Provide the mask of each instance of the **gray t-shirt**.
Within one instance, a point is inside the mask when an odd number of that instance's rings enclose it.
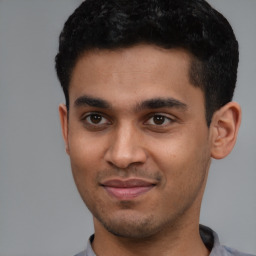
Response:
[[[200,225],[200,235],[205,245],[211,252],[209,256],[255,256],[255,255],[243,253],[231,248],[224,246],[220,244],[219,239],[217,233],[212,230],[206,226]],[[88,241],[86,249],[78,254],[74,255],[77,256],[96,256],[96,255],[93,250],[91,244],[93,240],[94,236],[92,235]]]

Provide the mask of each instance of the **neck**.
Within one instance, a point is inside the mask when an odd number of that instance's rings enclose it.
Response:
[[[200,256],[208,256],[209,252],[203,243],[200,236],[199,231],[199,227],[198,222],[194,222],[187,223],[183,227],[179,226],[173,226],[163,231],[159,232],[153,236],[141,239],[119,237],[110,233],[102,227],[100,223],[96,220],[94,220],[95,228],[95,237],[92,245],[93,249],[97,256],[117,256],[121,255],[125,256],[144,255],[151,256],[155,255],[162,256],[178,256],[182,255],[184,256],[188,255],[191,256],[195,255]]]

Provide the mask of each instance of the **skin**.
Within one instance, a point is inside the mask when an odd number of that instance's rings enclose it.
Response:
[[[81,197],[94,216],[95,236],[93,248],[97,255],[208,255],[209,253],[200,239],[198,228],[200,208],[212,156],[219,159],[226,156],[234,146],[241,117],[240,106],[232,101],[214,114],[210,128],[206,125],[204,94],[200,89],[193,86],[188,78],[191,56],[185,51],[179,49],[165,50],[151,45],[140,45],[129,48],[111,51],[105,50],[95,50],[84,54],[78,61],[73,71],[69,89],[70,105],[69,113],[64,105],[60,105],[59,110],[66,150],[69,155],[74,179]],[[112,188],[117,181],[119,187]]]

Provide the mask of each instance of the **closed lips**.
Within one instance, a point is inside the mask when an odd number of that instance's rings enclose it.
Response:
[[[121,180],[115,179],[114,179],[103,182],[102,185],[110,195],[118,199],[132,199],[141,195],[147,192],[152,189],[155,185],[156,184],[145,180],[137,179]]]

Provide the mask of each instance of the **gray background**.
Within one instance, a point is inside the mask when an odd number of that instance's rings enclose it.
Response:
[[[69,160],[65,153],[58,117],[58,104],[65,101],[54,71],[54,57],[57,51],[57,39],[64,22],[81,0],[0,0],[0,256],[68,256],[73,255],[84,248],[88,237],[93,231],[91,216],[83,204],[76,190],[70,170]],[[240,63],[235,100],[241,104],[243,111],[243,120],[237,144],[232,154],[223,160],[213,161],[202,209],[201,222],[210,226],[218,232],[223,243],[241,250],[256,254],[256,148],[256,124],[255,103],[256,87],[255,83],[256,65],[256,0],[211,0],[211,4],[223,13],[231,22],[240,43]]]

